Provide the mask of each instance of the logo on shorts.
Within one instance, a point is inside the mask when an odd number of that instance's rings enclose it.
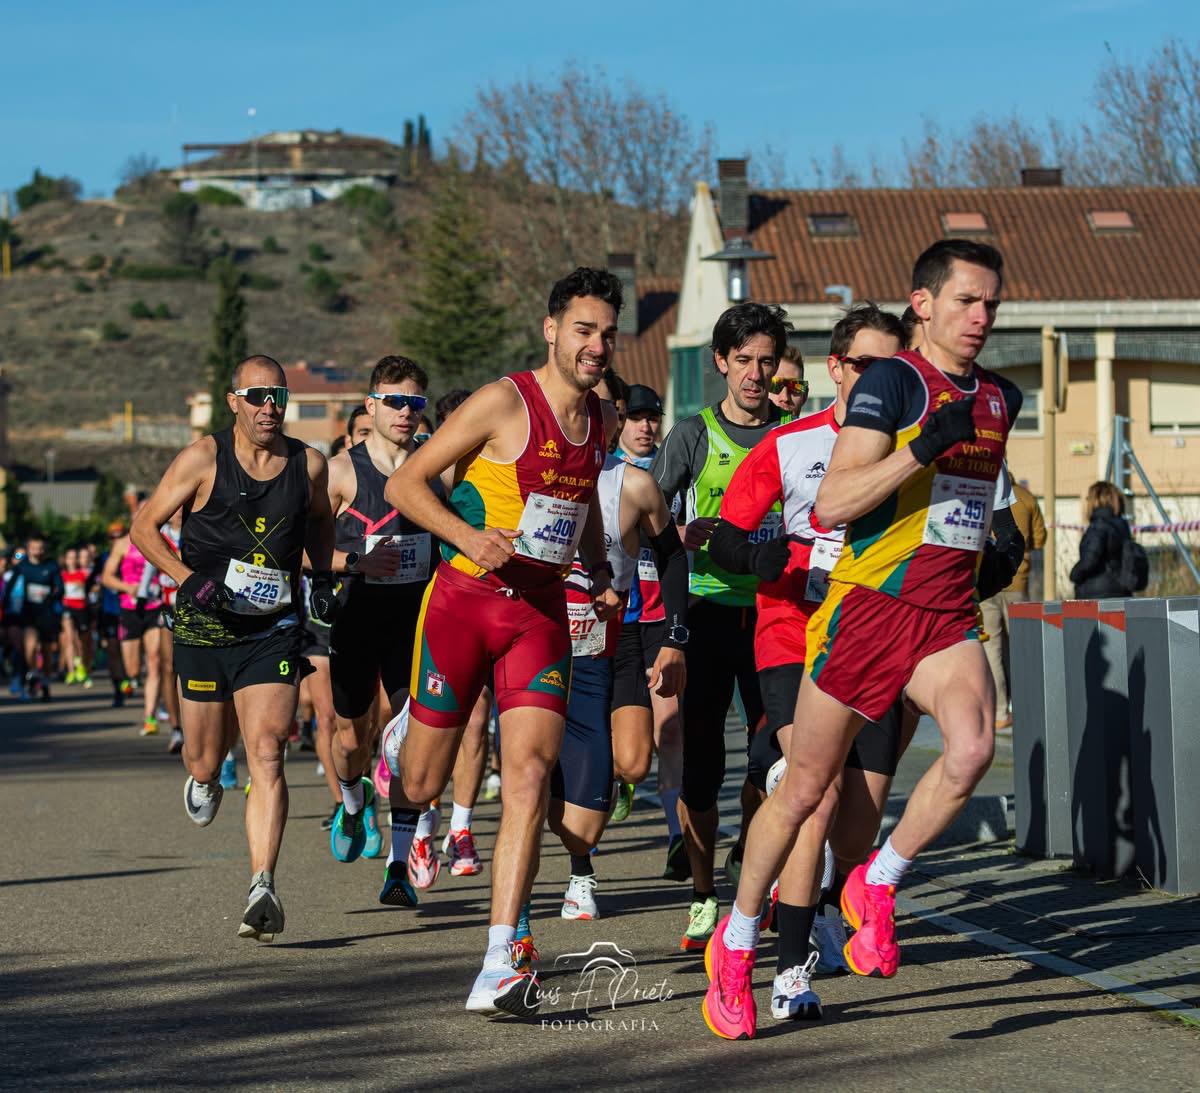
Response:
[[[434,697],[439,697],[443,696],[446,681],[446,677],[429,669],[426,675],[425,689],[428,694]]]
[[[187,679],[187,689],[191,691],[202,692],[216,692],[216,681],[206,680],[199,680]]]
[[[279,662],[279,673],[282,677],[286,677],[289,673],[290,669],[290,664],[288,660],[284,659]]]
[[[566,692],[566,684],[561,673],[557,670],[550,670],[540,676],[538,682],[542,684],[557,688]]]
[[[548,439],[539,446],[538,454],[540,458],[549,459],[561,459],[561,455],[558,445],[554,439]]]

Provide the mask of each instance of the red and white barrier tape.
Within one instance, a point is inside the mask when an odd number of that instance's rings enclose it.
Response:
[[[1130,530],[1133,534],[1148,533],[1163,533],[1193,531],[1200,530],[1200,519],[1182,522],[1163,524],[1133,525]],[[1058,524],[1047,525],[1059,530],[1086,531],[1087,525],[1058,523]]]

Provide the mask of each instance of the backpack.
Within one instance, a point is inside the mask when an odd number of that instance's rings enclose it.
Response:
[[[1143,591],[1147,587],[1149,578],[1149,565],[1148,556],[1143,548],[1130,537],[1123,541],[1119,565],[1118,578],[1120,585],[1130,593]]]

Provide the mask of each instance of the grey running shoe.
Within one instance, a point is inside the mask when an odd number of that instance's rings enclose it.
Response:
[[[813,951],[809,956],[805,964],[792,967],[777,975],[773,981],[771,1010],[772,1016],[778,1020],[819,1020],[823,1016],[818,995],[811,988],[811,978],[819,955]]]
[[[830,907],[814,917],[813,929],[810,935],[810,943],[816,950],[818,959],[814,967],[814,973],[818,975],[842,975],[850,973],[843,954],[847,937],[840,910],[835,907]]]
[[[184,799],[186,814],[194,823],[201,827],[209,825],[217,814],[223,795],[224,790],[218,782],[205,786],[189,775],[185,783]]]
[[[266,872],[260,871],[252,879],[247,906],[238,929],[238,936],[267,943],[273,942],[275,936],[283,931],[285,919],[282,905],[274,890],[273,881]]]

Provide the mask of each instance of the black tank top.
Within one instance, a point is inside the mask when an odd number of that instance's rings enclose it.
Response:
[[[300,574],[310,500],[305,443],[286,436],[287,461],[280,475],[263,482],[248,475],[235,455],[231,428],[212,434],[217,450],[213,490],[202,510],[185,509],[181,535],[181,559],[193,571],[223,581],[245,600],[235,612],[221,612],[219,616],[193,611],[182,601],[175,622],[175,640],[192,645],[228,645],[295,618],[300,600]],[[283,581],[255,580],[255,573],[263,571],[282,572]],[[271,599],[281,603],[273,609]]]
[[[413,541],[402,546],[408,553],[409,579],[402,583],[381,583],[368,580],[360,574],[345,582],[356,600],[359,586],[368,585],[371,589],[370,600],[382,604],[396,597],[422,596],[436,559],[438,544],[430,533],[401,514],[384,499],[387,476],[377,468],[364,441],[349,449],[349,457],[355,473],[356,489],[353,501],[335,520],[335,543],[337,551],[365,553],[368,548],[368,537],[393,536],[411,537]],[[443,495],[440,481],[433,484],[435,494]],[[371,547],[377,541],[371,538]]]

